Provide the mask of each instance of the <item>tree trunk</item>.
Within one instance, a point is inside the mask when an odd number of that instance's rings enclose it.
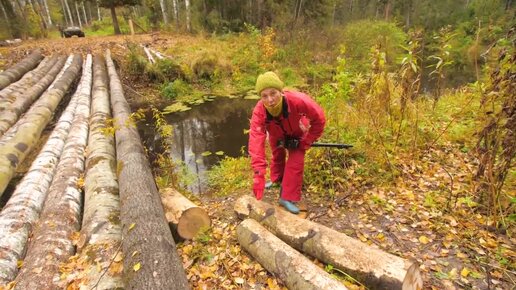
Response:
[[[49,25],[53,25],[49,9],[47,0],[42,0],[43,2],[47,17],[47,20]]]
[[[121,34],[120,28],[119,25],[116,14],[115,6],[113,6],[110,8],[112,20],[114,29],[114,33],[117,35]]]
[[[17,186],[8,202],[2,210],[0,217],[0,285],[6,284],[14,279],[18,271],[17,262],[23,259],[29,234],[38,218],[47,195],[47,191],[53,178],[60,157],[73,120],[79,94],[75,94],[71,99],[69,104],[59,119],[49,138],[32,164],[29,170]]]
[[[75,9],[78,22],[80,28],[81,27],[82,29],[82,23],[78,7],[77,2],[73,3],[75,4]]]
[[[84,25],[88,25],[89,21],[86,14],[86,10],[85,7],[84,2],[85,1],[81,2],[82,11],[83,13]]]
[[[97,55],[94,60],[93,75],[92,107],[91,112],[87,160],[86,161],[84,217],[78,245],[78,261],[85,261],[80,263],[80,272],[75,275],[73,283],[75,287],[69,287],[75,289],[123,289],[124,287],[120,271],[109,271],[110,262],[118,253],[119,246],[121,242],[121,228],[119,220],[120,210],[120,204],[116,174],[116,164],[114,142],[114,136],[105,133],[107,120],[111,117],[110,110],[108,82],[104,58]],[[120,260],[112,263],[122,263]]]
[[[178,236],[184,239],[191,239],[203,228],[209,228],[211,225],[211,220],[205,210],[199,207],[175,190],[170,188],[163,191],[162,190],[161,199],[165,209],[166,218],[173,229],[177,231]]]
[[[66,5],[64,1],[65,0],[61,0],[62,10],[63,8],[63,13],[65,20],[67,26],[69,26],[73,25],[73,21],[70,20],[68,16],[68,14],[66,10]]]
[[[236,228],[238,243],[257,260],[264,268],[282,281],[290,289],[326,289],[330,290],[343,289],[347,289],[344,285],[334,279],[322,269],[315,265],[308,259],[301,254],[290,247],[267,230],[255,220],[250,219],[246,219]]]
[[[17,289],[63,289],[65,285],[60,282],[60,264],[66,262],[74,254],[75,248],[71,236],[80,229],[80,220],[82,195],[78,182],[84,170],[84,156],[88,135],[88,122],[90,110],[91,84],[91,55],[88,55],[84,65],[83,84],[80,88],[76,113],[59,162],[56,173],[51,185],[39,220],[35,226],[23,265],[15,281]]]
[[[274,234],[294,248],[346,272],[372,289],[401,289],[408,269],[411,265],[408,261],[365,244],[344,234],[331,229],[319,224],[303,219],[272,206],[264,202],[258,201],[252,196],[243,196],[235,203],[235,210],[240,216],[249,217],[258,220]]]
[[[177,0],[172,0],[173,6],[174,15],[174,19],[176,24],[176,28],[179,28],[179,15],[178,4]]]
[[[131,125],[130,114],[130,108],[124,96],[122,87],[108,49],[106,59],[110,81],[111,103],[116,124],[116,135],[117,171],[118,175],[121,204],[121,218],[124,238],[122,242],[122,248],[124,255],[124,276],[128,289],[188,289],[189,285],[180,259],[177,253],[174,241],[167,223],[155,182],[139,136],[135,126]],[[136,272],[135,267],[140,267]]]
[[[8,100],[4,102],[0,103],[0,112],[3,114],[0,118],[0,137],[19,119],[20,115],[29,109],[29,108],[56,78],[61,69],[66,61],[66,57],[60,57],[57,61],[49,66],[50,69],[45,76],[36,83],[30,87],[26,88],[26,91],[11,95],[10,97],[15,97],[12,103]]]
[[[15,65],[0,73],[0,91],[12,83],[18,80],[25,74],[29,71],[35,68],[41,61],[43,57],[40,51],[36,50]]]
[[[185,0],[185,4],[186,20],[186,27],[188,32],[191,32],[191,17],[190,4],[190,0]]]
[[[0,147],[0,196],[2,195],[9,182],[13,176],[18,164],[20,164],[38,141],[42,132],[51,119],[53,112],[69,88],[72,83],[76,78],[82,65],[82,57],[77,55],[70,66],[65,72],[60,80],[56,82],[54,88],[44,93],[40,98],[37,103],[32,106],[30,110],[26,113],[26,122],[19,126],[18,130],[13,138]]]
[[[165,2],[165,0],[159,0],[161,9],[163,16],[163,20],[165,25],[168,25],[168,21],[169,21],[167,12],[166,8],[167,9]]]
[[[101,21],[102,19],[99,4],[98,6],[98,1],[97,3],[97,9],[98,21]]]
[[[75,22],[74,22],[70,7],[68,1],[69,0],[64,0],[65,5],[66,9],[66,13],[67,12],[72,26],[75,25]]]

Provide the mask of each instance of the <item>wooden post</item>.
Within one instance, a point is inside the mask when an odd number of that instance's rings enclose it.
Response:
[[[131,35],[133,36],[135,35],[133,23],[132,19],[128,19],[130,20],[128,21]]]

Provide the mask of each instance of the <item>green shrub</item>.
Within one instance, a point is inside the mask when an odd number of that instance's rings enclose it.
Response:
[[[206,79],[211,80],[214,76],[216,70],[218,66],[218,60],[216,56],[212,54],[207,53],[203,53],[195,60],[192,66],[192,70],[195,75],[198,79]]]
[[[189,84],[180,79],[177,79],[172,82],[167,83],[162,86],[161,92],[164,97],[168,99],[175,99],[181,96],[186,95],[192,92],[192,89]]]

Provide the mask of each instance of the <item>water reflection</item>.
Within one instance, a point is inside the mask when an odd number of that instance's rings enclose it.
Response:
[[[196,179],[189,189],[195,193],[203,193],[206,189],[206,171],[224,157],[214,153],[221,151],[227,156],[236,157],[241,155],[241,148],[247,144],[248,135],[244,134],[244,130],[249,128],[249,119],[256,100],[219,98],[195,107],[188,111],[166,115],[166,120],[175,127],[173,135],[169,141],[172,158],[183,161],[191,172],[195,174]],[[160,136],[155,134],[150,119],[148,124],[139,126],[141,136],[149,152],[149,156],[162,152]]]

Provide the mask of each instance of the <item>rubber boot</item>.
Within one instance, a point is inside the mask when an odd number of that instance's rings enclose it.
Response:
[[[269,180],[265,184],[265,189],[271,189],[280,188],[281,186],[279,181],[279,183],[277,182],[273,182]]]
[[[288,211],[294,214],[298,214],[300,211],[299,209],[293,202],[282,199],[281,195],[282,193],[282,188],[280,185],[280,195],[279,204],[285,208]]]

